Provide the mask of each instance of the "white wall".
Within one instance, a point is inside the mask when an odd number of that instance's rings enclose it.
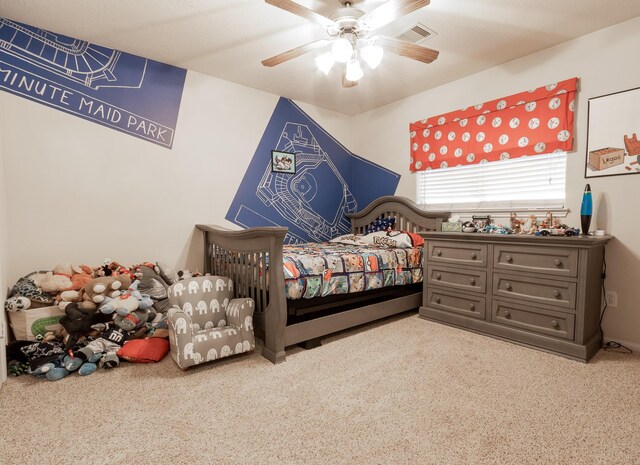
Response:
[[[179,268],[202,269],[202,243],[200,234],[193,229],[196,223],[212,223],[234,228],[224,217],[280,97],[189,71],[186,80],[173,149],[169,150],[130,136],[6,93],[0,93],[0,115],[5,114],[3,126],[10,250],[7,277],[12,281],[33,270],[50,269],[57,263],[65,262],[99,264],[107,257],[129,265],[147,260],[160,261]],[[301,108],[346,146],[350,147],[351,117],[302,104]]]
[[[6,296],[8,285],[7,275],[6,271],[7,267],[7,252],[8,248],[7,241],[6,201],[5,196],[5,182],[3,148],[3,136],[2,115],[0,112],[0,303],[4,304]],[[7,336],[8,327],[4,310],[0,308],[0,384],[6,380],[6,358],[5,354],[6,350]]]
[[[594,218],[592,228],[604,229],[616,237],[606,248],[607,271],[606,288],[618,292],[618,308],[608,310],[603,323],[606,340],[612,339],[640,350],[640,288],[637,281],[640,274],[640,242],[637,238],[640,221],[637,199],[640,194],[640,178],[631,176],[584,179],[588,98],[640,86],[640,61],[637,56],[640,42],[640,17],[543,51],[533,54],[355,117],[354,121],[360,135],[353,149],[403,175],[397,193],[415,199],[415,177],[409,171],[409,124],[418,120],[575,76],[580,78],[576,115],[575,151],[569,155],[567,166],[567,205],[571,212],[566,222],[579,227],[579,211],[582,192],[586,182],[590,182],[594,197]]]

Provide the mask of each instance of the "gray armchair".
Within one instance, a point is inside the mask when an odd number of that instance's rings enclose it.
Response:
[[[233,281],[227,277],[217,276],[203,276],[180,281],[170,286],[168,290],[169,301],[172,307],[168,312],[168,327],[170,335],[170,353],[175,362],[183,369],[205,362],[254,350],[255,346],[253,327],[254,301],[250,298],[233,298]]]

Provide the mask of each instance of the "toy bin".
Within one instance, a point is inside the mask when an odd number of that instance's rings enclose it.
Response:
[[[59,323],[60,318],[64,315],[64,311],[56,306],[47,306],[49,307],[30,308],[24,311],[14,312],[7,312],[9,322],[16,340],[22,340],[37,341],[36,336],[45,334],[50,331],[62,330],[62,326]]]

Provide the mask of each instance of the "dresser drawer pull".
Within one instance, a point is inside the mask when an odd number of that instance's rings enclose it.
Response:
[[[470,303],[469,306],[470,311],[474,311],[475,309],[475,305],[474,303]]]
[[[556,258],[556,259],[553,260],[554,265],[559,267],[559,266],[563,265],[562,264],[561,260]]]
[[[441,302],[441,298],[438,296],[436,296],[434,300],[435,300],[436,303],[440,303]]]
[[[506,282],[505,285],[505,289],[507,290],[511,290],[512,287],[510,283],[508,282]]]
[[[560,291],[556,289],[553,292],[554,297],[559,297],[560,295]]]
[[[504,314],[505,318],[510,318],[511,316],[510,312],[509,311],[505,311]]]
[[[513,259],[510,255],[506,255],[505,258],[506,261],[510,263],[514,260]]]
[[[551,320],[551,326],[555,328],[558,328],[559,327],[559,323],[555,320]]]
[[[437,256],[441,256],[442,255],[442,251],[440,249],[436,249],[435,253],[436,253]]]
[[[476,284],[476,280],[474,278],[470,278],[470,283],[471,285],[475,285]]]
[[[440,273],[436,273],[436,279],[439,280],[441,279],[441,275]]]
[[[477,256],[476,253],[472,252],[471,255],[471,259],[474,260],[478,257]]]

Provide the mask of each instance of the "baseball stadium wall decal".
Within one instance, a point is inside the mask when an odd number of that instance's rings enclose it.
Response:
[[[226,216],[227,220],[244,227],[269,226],[285,226],[290,228],[284,242],[290,244],[325,241],[351,230],[347,214],[358,211],[380,196],[394,194],[401,175],[353,154],[330,135],[294,103],[290,99],[280,98]],[[286,153],[294,155],[288,157],[285,169],[276,166],[275,157],[280,161]],[[288,163],[296,163],[293,168]]]
[[[6,19],[0,17],[0,89],[19,96],[168,148],[172,147],[176,125],[187,70],[129,54]]]

